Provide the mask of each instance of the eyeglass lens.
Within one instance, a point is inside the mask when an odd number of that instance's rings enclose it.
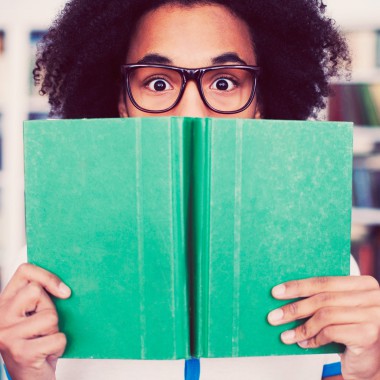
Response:
[[[145,109],[153,111],[159,111],[164,110],[173,106],[181,94],[181,90],[183,83],[183,79],[181,73],[172,69],[149,67],[142,67],[134,69],[130,72],[129,81],[131,94],[138,106]],[[251,73],[247,70],[229,67],[206,71],[201,80],[201,86],[205,100],[211,107],[217,110],[230,112],[238,110],[244,107],[250,99],[254,83],[254,79]]]

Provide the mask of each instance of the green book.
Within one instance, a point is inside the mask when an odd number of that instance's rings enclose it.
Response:
[[[69,340],[64,357],[87,358],[173,359],[196,357],[225,357],[302,354],[306,351],[296,345],[288,346],[280,342],[279,334],[297,323],[275,327],[268,324],[266,314],[285,303],[270,297],[272,287],[285,281],[317,276],[349,274],[352,156],[352,123],[328,122],[161,117],[155,118],[99,119],[29,121],[24,124],[26,220],[29,261],[45,268],[61,277],[73,289],[70,300],[55,300],[60,319],[60,327]],[[329,345],[306,353],[338,352],[341,346]]]

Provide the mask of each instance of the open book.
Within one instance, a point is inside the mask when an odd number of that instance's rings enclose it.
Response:
[[[62,330],[69,338],[65,357],[168,359],[195,357],[223,357],[302,354],[306,352],[297,345],[288,346],[280,342],[280,333],[296,324],[272,327],[267,323],[267,313],[285,303],[272,298],[270,288],[285,281],[323,275],[349,275],[352,155],[352,123],[262,120],[179,118],[178,117],[28,121],[24,125],[27,244],[29,261],[57,274],[73,290],[70,300],[56,300]],[[309,353],[336,352],[339,348],[336,344],[307,352]]]

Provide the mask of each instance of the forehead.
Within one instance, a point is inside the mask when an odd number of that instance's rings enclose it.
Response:
[[[249,28],[245,22],[233,14],[228,8],[218,5],[201,5],[185,6],[171,4],[160,7],[148,13],[141,18],[132,37],[130,46],[127,56],[127,63],[135,63],[148,54],[158,54],[169,58],[174,65],[185,67],[198,67],[210,65],[213,57],[219,56],[228,52],[235,53],[248,64],[256,64],[255,56],[253,50]]]

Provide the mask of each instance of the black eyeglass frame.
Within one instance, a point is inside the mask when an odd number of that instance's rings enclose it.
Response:
[[[168,65],[156,64],[127,64],[121,66],[121,68],[123,79],[123,94],[125,106],[127,103],[126,94],[127,94],[133,105],[138,109],[144,112],[151,113],[162,113],[167,112],[176,107],[181,100],[185,90],[188,81],[193,80],[196,82],[198,90],[202,100],[207,107],[216,113],[225,114],[234,114],[242,112],[250,106],[256,94],[257,82],[257,77],[260,71],[260,66],[244,65],[224,65],[190,69]],[[129,78],[132,71],[139,68],[157,68],[173,70],[181,74],[182,80],[182,85],[178,96],[173,105],[163,110],[152,110],[146,109],[138,105],[133,97]],[[209,104],[205,97],[201,83],[203,77],[207,72],[215,70],[226,69],[243,69],[251,73],[253,79],[253,83],[250,97],[245,106],[237,110],[231,111],[225,111],[217,110]]]

